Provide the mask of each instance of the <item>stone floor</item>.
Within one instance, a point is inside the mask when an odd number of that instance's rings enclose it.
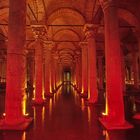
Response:
[[[101,114],[102,110],[102,105],[90,106],[88,106],[84,104],[84,100],[79,98],[79,96],[70,85],[64,85],[64,86],[60,88],[58,92],[55,95],[53,99],[47,99],[47,100],[44,106],[31,106],[30,101],[26,101],[28,105],[26,109],[30,116],[31,116],[35,119],[34,120],[30,127],[25,131],[0,131],[0,140],[139,140],[140,138],[140,122],[137,122],[133,121],[131,115],[133,110],[135,109],[131,103],[132,101],[127,99],[125,102],[125,106],[129,108],[125,110],[129,116],[129,117],[126,118],[129,119],[131,123],[135,125],[134,129],[127,130],[123,130],[109,131],[105,130],[99,122],[98,119]],[[4,93],[0,93],[0,114],[1,116],[4,111]]]

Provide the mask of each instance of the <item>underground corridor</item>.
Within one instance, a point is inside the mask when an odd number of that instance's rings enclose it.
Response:
[[[139,9],[140,5],[140,0],[46,0],[0,0],[0,140],[48,140],[46,139],[55,140],[130,140],[138,140],[140,137],[140,46],[140,13]]]

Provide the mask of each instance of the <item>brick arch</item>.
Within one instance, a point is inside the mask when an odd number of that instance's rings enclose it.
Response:
[[[58,39],[62,38],[61,39],[65,38],[69,38],[74,41],[77,40],[75,41],[80,41],[81,37],[76,31],[68,28],[69,29],[62,29],[64,28],[61,29],[56,31],[54,35],[53,36],[54,41],[56,39],[60,40]]]
[[[78,11],[74,9],[68,8],[60,8],[54,11],[48,16],[47,20],[47,24],[51,24],[55,23],[56,20],[60,20],[59,19],[64,17],[65,19],[66,20],[70,18],[71,21],[72,19],[72,22],[76,21],[76,23],[79,22],[79,24],[85,24],[85,19],[83,15]]]
[[[139,22],[137,17],[131,12],[128,10],[121,8],[118,9],[118,14],[119,18],[122,18],[123,19],[129,24],[136,27],[138,31],[139,29],[140,31],[140,22]]]

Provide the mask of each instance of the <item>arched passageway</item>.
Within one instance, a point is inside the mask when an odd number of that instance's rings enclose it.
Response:
[[[67,1],[57,0],[27,0],[14,0],[0,1],[0,93],[0,130],[26,130],[31,125],[32,128],[26,133],[19,133],[19,137],[15,133],[13,137],[21,138],[25,140],[30,139],[33,135],[37,138],[36,134],[40,133],[41,137],[50,138],[56,138],[57,136],[62,139],[115,139],[115,135],[120,139],[128,140],[124,133],[121,135],[122,130],[115,134],[105,130],[118,130],[123,129],[127,133],[130,128],[130,135],[134,140],[133,129],[136,136],[139,128],[140,112],[139,107],[140,97],[139,95],[140,89],[139,83],[140,79],[140,45],[139,41],[140,31],[140,20],[138,8],[140,4],[138,0],[129,1],[121,0],[116,1],[114,0],[79,0],[75,1],[71,0]],[[8,137],[11,135],[6,132]],[[50,135],[56,135],[53,137]]]

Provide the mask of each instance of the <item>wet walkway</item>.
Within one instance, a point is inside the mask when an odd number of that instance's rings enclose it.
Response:
[[[70,85],[64,85],[55,95],[53,99],[48,99],[44,106],[32,106],[29,104],[27,108],[27,112],[34,118],[33,124],[25,131],[24,132],[18,131],[0,131],[0,140],[139,140],[140,136],[140,124],[133,129],[129,130],[119,131],[107,131],[102,128],[100,123],[98,122],[98,118],[100,115],[100,106],[87,106],[84,104],[84,100],[80,99],[76,92],[73,89]],[[0,114],[3,110],[2,101],[0,104]],[[2,99],[2,93],[0,99],[1,101]]]

